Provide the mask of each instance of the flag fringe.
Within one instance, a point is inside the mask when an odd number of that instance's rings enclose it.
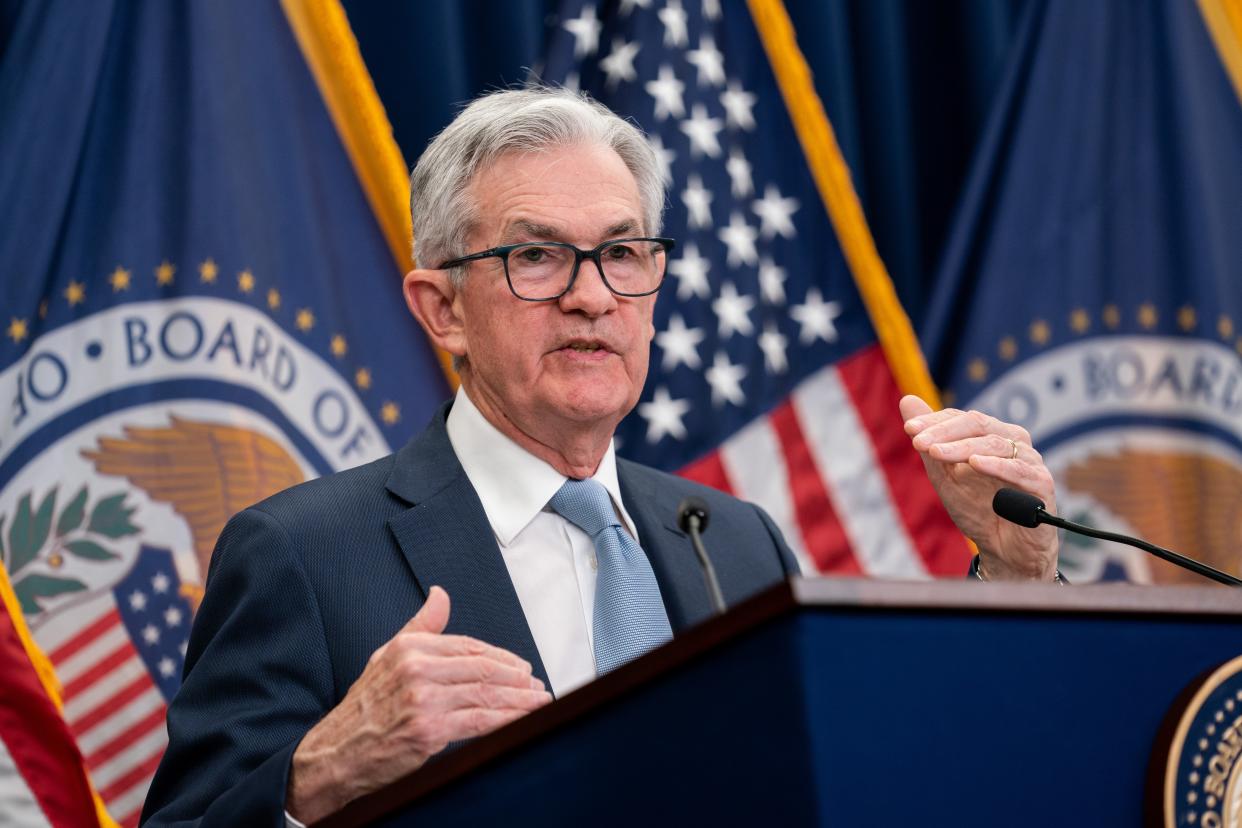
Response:
[[[339,0],[281,0],[282,7],[397,264],[399,273],[404,273],[412,263],[413,238],[409,209],[409,172],[344,11]],[[437,349],[437,355],[450,386],[455,389],[458,382],[449,354]]]
[[[1199,9],[1229,77],[1242,104],[1242,0],[1198,0]]]

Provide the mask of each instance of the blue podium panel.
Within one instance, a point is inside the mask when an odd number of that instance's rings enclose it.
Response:
[[[1176,697],[1197,676],[1242,652],[1242,599],[1225,590],[1124,587],[1067,588],[950,583],[914,584],[815,581],[787,584],[443,761],[463,770],[445,775],[431,765],[403,782],[415,799],[380,821],[386,825],[644,825],[689,824],[1041,826],[1141,824],[1148,761],[1157,731]]]

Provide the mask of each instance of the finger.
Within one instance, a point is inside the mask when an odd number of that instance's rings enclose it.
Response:
[[[921,398],[915,395],[905,395],[899,402],[899,409],[901,416],[904,421],[908,421],[915,418],[932,413],[932,408]]]
[[[1044,500],[1049,513],[1055,513],[1054,490],[1051,477],[1046,468],[1033,466],[1020,460],[1010,460],[999,457],[975,454],[971,456],[968,462],[969,466],[977,472],[1036,496]]]
[[[528,688],[517,688],[476,682],[465,684],[431,684],[414,689],[414,697],[421,711],[440,713],[468,708],[534,710],[550,702],[553,698],[547,691]]]
[[[938,411],[918,414],[904,422],[904,426],[906,433],[911,436],[918,434],[926,428],[962,414],[960,410],[952,408],[946,408]]]
[[[531,712],[524,709],[513,710],[473,708],[450,712],[441,718],[441,737],[445,743],[480,736],[493,731]]]
[[[530,671],[496,659],[479,656],[453,656],[449,657],[429,659],[427,669],[422,672],[428,680],[443,684],[456,684],[485,683],[525,689],[544,690],[543,681],[531,675]]]
[[[922,429],[914,439],[913,444],[917,450],[924,451],[934,444],[950,442],[966,438],[988,434],[998,434],[1002,437],[1012,439],[1018,442],[1029,443],[1029,435],[1021,427],[1004,422],[978,411],[956,412],[955,415],[929,425]]]
[[[944,462],[967,462],[972,455],[983,455],[997,457],[1009,460],[1016,459],[1024,459],[1024,453],[1036,454],[1033,449],[1010,439],[995,434],[947,442],[941,442],[930,446],[927,452],[933,459]]]
[[[441,587],[432,586],[429,591],[427,599],[421,608],[406,624],[400,632],[422,632],[434,634],[441,634],[446,627],[449,619],[450,609],[450,602],[448,594]]]
[[[476,656],[490,659],[522,671],[529,675],[533,672],[532,665],[520,657],[504,649],[472,637],[457,635],[414,633],[404,633],[399,636],[401,640],[400,644],[403,652],[445,657],[462,656]]]

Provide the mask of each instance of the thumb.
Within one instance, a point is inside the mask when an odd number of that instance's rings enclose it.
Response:
[[[931,407],[921,398],[915,395],[907,395],[902,397],[899,403],[899,408],[902,418],[907,421],[915,417],[921,416],[932,412]]]
[[[446,591],[438,586],[433,586],[430,590],[426,601],[420,609],[406,624],[402,632],[423,632],[437,634],[443,633],[448,623],[450,612],[450,600]]]

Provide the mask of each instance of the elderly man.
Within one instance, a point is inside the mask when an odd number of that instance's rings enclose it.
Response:
[[[423,433],[388,459],[290,489],[237,515],[220,537],[187,657],[185,681],[168,714],[170,743],[146,805],[147,824],[277,825],[311,822],[420,766],[450,743],[493,730],[659,644],[709,614],[710,606],[688,539],[677,529],[672,505],[689,493],[705,498],[713,510],[715,564],[725,597],[735,602],[797,571],[780,531],[760,509],[705,488],[613,457],[612,431],[637,402],[646,376],[656,296],[673,242],[659,237],[663,190],[657,159],[638,130],[603,107],[566,91],[536,89],[495,93],[475,101],[426,149],[411,178],[418,267],[403,282],[407,305],[435,345],[456,357],[462,388]],[[980,548],[979,577],[1053,580],[1056,562],[1055,533],[1001,524],[987,509],[993,490],[1013,484],[1052,502],[1051,478],[1022,430],[972,412],[932,411],[917,397],[901,401],[908,431],[951,515]]]

